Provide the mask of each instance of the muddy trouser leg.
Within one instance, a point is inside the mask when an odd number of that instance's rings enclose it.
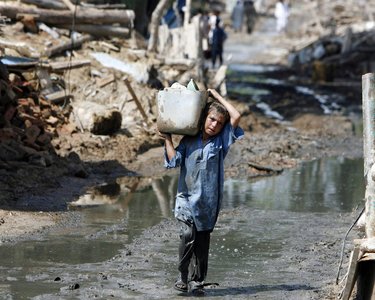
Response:
[[[212,63],[212,67],[214,67],[216,63],[216,51],[214,50],[212,50],[211,57],[212,55],[211,59]]]
[[[179,262],[178,269],[181,274],[181,278],[183,282],[188,283],[189,264],[194,253],[194,242],[196,230],[194,224],[185,223],[180,221],[180,226],[181,228],[180,233],[179,256]]]
[[[211,231],[197,231],[195,234],[194,250],[195,266],[192,275],[192,281],[203,283],[205,279],[207,274],[208,264],[209,251],[210,239],[210,235]]]
[[[219,57],[220,67],[223,63],[223,47],[219,47],[219,50],[218,48],[217,54]]]

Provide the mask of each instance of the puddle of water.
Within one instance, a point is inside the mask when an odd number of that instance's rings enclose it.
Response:
[[[292,170],[286,170],[282,176],[277,176],[264,179],[249,184],[245,184],[239,180],[227,180],[225,183],[225,192],[224,199],[228,199],[223,203],[229,203],[229,207],[233,207],[240,204],[259,209],[275,209],[287,211],[310,212],[331,212],[335,211],[350,212],[364,199],[363,165],[363,159],[334,158],[318,160],[303,164]]]
[[[229,70],[239,71],[243,72],[260,73],[271,72],[283,70],[284,68],[281,67],[276,65],[265,65],[245,64],[231,64]]]
[[[331,114],[347,110],[351,101],[348,91],[339,91],[339,89],[309,86],[296,86],[295,81],[289,81],[288,77],[292,75],[289,70],[265,65],[232,65],[227,74],[227,86],[228,94],[231,98],[241,100],[247,103],[253,109],[256,105],[266,116],[278,119],[290,118],[299,113],[299,109],[294,112],[289,109],[292,107],[303,107],[305,112]],[[357,104],[352,108],[348,109],[354,111],[361,105]],[[263,103],[263,107],[259,107],[259,103]],[[272,114],[268,113],[272,110]]]
[[[281,248],[286,247],[293,247],[293,233],[296,223],[301,222],[300,227],[310,226],[308,222],[323,222],[316,217],[316,213],[350,212],[363,203],[364,190],[363,175],[363,159],[332,158],[314,161],[285,172],[281,175],[251,182],[244,180],[226,180],[222,215],[212,237],[212,249],[210,253],[210,272],[211,280],[229,284],[251,281],[254,289],[265,290],[270,287],[260,285],[288,284],[292,286],[299,286],[300,275],[290,269],[288,259],[284,261],[284,269],[279,272],[272,272],[272,261],[280,258]],[[110,188],[102,187],[90,193],[94,196],[95,205],[82,209],[83,224],[79,227],[54,233],[39,241],[22,242],[15,245],[0,245],[0,296],[6,295],[15,298],[26,298],[57,293],[62,289],[58,278],[74,278],[87,284],[99,285],[98,275],[101,269],[121,278],[121,262],[113,261],[109,268],[106,262],[110,261],[147,228],[157,224],[164,218],[171,218],[177,181],[177,177],[166,177],[146,182],[133,184],[123,183],[120,178],[117,183],[120,189],[112,183]],[[141,276],[144,280],[155,281],[151,274],[163,272],[175,274],[175,266],[156,259],[152,265],[153,271],[150,273],[145,270],[134,270],[133,277],[139,272],[147,272]],[[163,244],[163,253],[173,258],[175,254],[177,241],[165,240]],[[143,293],[133,294],[128,290],[123,292],[129,297]],[[174,274],[170,279],[168,286],[172,285]],[[103,205],[99,205],[98,199],[102,199]],[[220,295],[220,290],[216,290],[216,295]]]

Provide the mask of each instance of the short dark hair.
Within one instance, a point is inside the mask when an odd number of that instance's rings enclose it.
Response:
[[[216,101],[209,101],[206,106],[205,111],[205,119],[211,111],[214,110],[219,113],[223,115],[225,119],[225,121],[226,123],[229,119],[229,113],[225,107],[220,102]]]

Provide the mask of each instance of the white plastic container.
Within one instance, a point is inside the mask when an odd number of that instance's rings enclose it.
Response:
[[[188,89],[184,86],[176,83],[170,87],[158,92],[157,101],[158,110],[157,125],[160,132],[184,135],[196,135],[200,129],[202,115],[207,99],[207,92],[196,91],[192,89]]]

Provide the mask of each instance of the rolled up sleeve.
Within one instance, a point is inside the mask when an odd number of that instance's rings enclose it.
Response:
[[[180,166],[183,160],[183,158],[185,154],[185,145],[183,141],[182,140],[176,149],[176,154],[170,161],[168,158],[166,150],[164,148],[164,167],[168,169],[171,168],[175,168]]]
[[[175,168],[179,166],[180,166],[181,162],[181,153],[177,151],[175,156],[170,160],[169,160],[166,152],[164,149],[164,167],[168,169],[171,168]]]
[[[223,130],[223,136],[222,134],[223,140],[223,145],[224,153],[225,155],[228,151],[231,145],[237,140],[243,138],[244,134],[244,133],[243,129],[238,126],[235,128],[233,128],[229,121],[225,126]]]

